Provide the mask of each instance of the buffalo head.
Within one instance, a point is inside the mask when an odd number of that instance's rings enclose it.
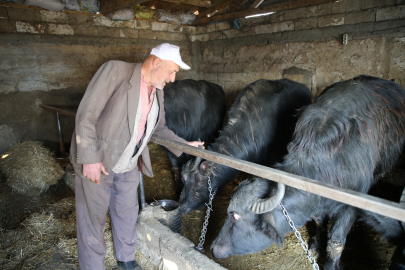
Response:
[[[268,181],[263,179],[256,179],[252,180],[247,180],[241,183],[232,198],[228,208],[228,217],[219,234],[212,244],[211,249],[212,253],[215,258],[225,258],[231,255],[238,255],[254,253],[264,249],[272,245],[273,243],[282,244],[283,236],[277,231],[274,217],[270,211],[276,207],[283,198],[285,189],[284,185],[278,183],[277,188],[272,188]]]
[[[201,162],[201,157],[196,157],[194,161],[190,160],[184,165],[182,169],[181,176],[184,186],[180,196],[179,205],[180,203],[180,211],[182,214],[186,214],[193,209],[199,209],[209,202],[208,179],[210,177],[212,183],[213,178],[211,172],[211,168],[212,162],[208,161]]]

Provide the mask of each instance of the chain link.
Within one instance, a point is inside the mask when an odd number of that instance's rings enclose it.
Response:
[[[205,241],[205,236],[207,231],[208,221],[208,220],[210,216],[210,211],[212,211],[212,202],[217,190],[216,188],[212,193],[212,190],[210,178],[208,175],[208,184],[209,198],[209,202],[208,204],[206,203],[207,208],[206,215],[204,219],[203,229],[201,231],[201,235],[199,239],[200,242],[199,243],[197,247],[194,248],[202,252],[205,252],[203,245]]]
[[[302,238],[300,233],[296,228],[293,222],[289,216],[286,210],[282,204],[280,202],[279,205],[284,215],[290,226],[293,230],[295,235],[300,242],[302,247],[304,250],[310,263],[311,263],[312,267],[314,270],[318,270],[320,269],[317,263],[316,262],[315,258],[313,258],[311,253],[307,245]]]

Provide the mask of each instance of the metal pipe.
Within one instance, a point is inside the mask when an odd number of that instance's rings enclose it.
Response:
[[[343,188],[289,173],[260,165],[228,156],[203,149],[196,148],[185,144],[166,139],[156,136],[152,136],[151,141],[169,148],[174,148],[189,154],[196,156],[242,171],[296,188],[350,205],[405,222],[405,206],[393,202],[366,194]]]
[[[56,112],[57,120],[58,130],[59,140],[61,156],[64,157],[65,155],[64,141],[63,134],[61,128],[60,117],[58,112]]]
[[[145,209],[146,205],[145,198],[144,186],[143,181],[143,175],[141,171],[139,171],[139,176],[140,180],[139,185],[140,194],[141,206],[141,211]]]

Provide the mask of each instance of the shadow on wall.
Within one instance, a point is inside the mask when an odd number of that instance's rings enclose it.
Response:
[[[313,99],[318,96],[315,80],[315,72],[310,70],[303,69],[296,67],[291,67],[283,70],[282,75],[283,78],[291,79],[292,80],[307,85],[310,90],[311,90],[311,94]]]

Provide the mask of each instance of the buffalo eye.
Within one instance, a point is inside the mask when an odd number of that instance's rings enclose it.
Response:
[[[241,216],[236,213],[232,213],[232,216],[233,220],[238,221]]]
[[[181,177],[182,182],[185,183],[186,181],[185,177]]]

